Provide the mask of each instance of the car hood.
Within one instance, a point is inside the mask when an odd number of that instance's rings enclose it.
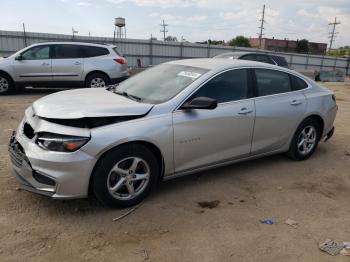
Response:
[[[140,103],[102,88],[95,88],[91,89],[77,89],[58,92],[44,97],[38,100],[33,103],[33,110],[35,115],[45,118],[64,119],[76,119],[90,117],[126,116],[134,116],[147,114],[151,110],[154,105],[150,104]]]

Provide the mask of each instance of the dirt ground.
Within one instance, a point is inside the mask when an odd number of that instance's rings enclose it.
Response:
[[[135,212],[120,220],[113,223],[112,219],[123,214],[128,210],[115,210],[102,206],[94,199],[67,201],[58,201],[16,189],[19,185],[11,174],[10,161],[7,152],[7,145],[10,133],[9,129],[15,129],[23,115],[24,109],[37,99],[54,91],[51,90],[27,90],[20,94],[0,97],[0,261],[189,261],[349,261],[350,257],[340,255],[333,257],[318,250],[318,242],[330,237],[340,241],[350,241],[350,82],[347,83],[330,83],[324,84],[336,92],[339,109],[336,121],[336,131],[334,137],[326,143],[321,143],[312,158],[303,162],[295,162],[283,156],[278,155],[197,174],[162,183],[157,190]],[[296,229],[283,223],[288,217],[299,223]],[[197,202],[215,201],[211,209],[200,207]],[[262,224],[258,221],[272,218],[276,223],[272,225]]]

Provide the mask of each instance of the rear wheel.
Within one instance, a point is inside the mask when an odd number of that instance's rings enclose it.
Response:
[[[13,91],[14,87],[13,88],[13,83],[11,78],[5,74],[0,74],[0,95],[4,95],[9,93]]]
[[[309,118],[301,123],[296,131],[292,140],[288,154],[292,159],[299,160],[305,160],[309,158],[313,154],[317,147],[321,134],[321,129],[318,123],[315,119]]]
[[[139,203],[148,195],[152,188],[156,185],[159,173],[158,163],[156,158],[150,150],[144,146],[135,144],[136,145],[125,145],[112,150],[105,155],[98,163],[94,171],[92,184],[95,195],[102,203],[112,207],[128,207]]]
[[[105,75],[100,73],[94,73],[87,77],[86,81],[85,86],[89,88],[104,88],[108,86],[110,82],[109,78]]]

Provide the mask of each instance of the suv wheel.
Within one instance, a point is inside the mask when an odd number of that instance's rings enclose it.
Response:
[[[91,88],[104,88],[108,86],[110,81],[109,82],[109,78],[103,74],[99,73],[95,73],[87,77],[86,82],[86,87]]]
[[[94,171],[93,176],[92,185],[95,196],[103,203],[112,207],[128,207],[139,203],[146,197],[157,182],[159,171],[157,160],[153,153],[147,148],[141,145],[125,145],[112,150],[99,161]]]
[[[317,121],[311,118],[308,118],[301,123],[296,131],[292,140],[288,154],[292,159],[297,160],[305,160],[309,158],[313,154],[317,147],[321,134],[320,135],[321,130],[319,125]]]
[[[13,83],[11,79],[8,76],[4,74],[0,74],[0,95],[4,95],[9,93],[13,91]]]

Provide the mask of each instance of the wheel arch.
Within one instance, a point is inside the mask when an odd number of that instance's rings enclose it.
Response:
[[[149,149],[155,156],[156,157],[160,172],[159,173],[159,179],[161,180],[164,175],[164,167],[165,165],[163,156],[161,151],[158,146],[148,141],[142,140],[137,140],[133,141],[128,141],[117,145],[107,150],[100,155],[95,164],[91,173],[89,181],[89,195],[93,194],[92,193],[92,181],[94,172],[97,165],[102,158],[107,154],[113,150],[114,150],[122,146],[141,145],[142,145]]]
[[[316,114],[312,114],[303,119],[303,121],[301,123],[307,119],[311,119],[309,118],[316,120],[319,125],[321,130],[320,135],[321,135],[320,139],[322,138],[324,130],[325,125],[325,121],[324,120],[320,115]]]
[[[15,82],[11,75],[7,72],[1,69],[0,70],[0,75],[4,75],[8,77],[9,77],[9,78],[14,86]]]
[[[84,81],[84,87],[86,84],[86,82],[88,78],[89,77],[94,74],[102,74],[107,77],[109,81],[111,81],[111,77],[105,72],[100,70],[93,70],[86,74]]]

